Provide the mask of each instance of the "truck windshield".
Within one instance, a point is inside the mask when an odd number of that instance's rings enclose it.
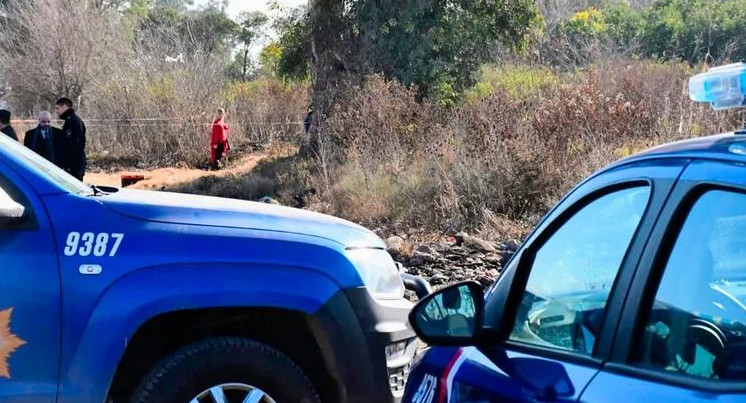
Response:
[[[21,144],[4,135],[0,134],[0,151],[5,152],[11,159],[15,159],[20,163],[25,165],[40,175],[45,177],[71,193],[80,194],[92,194],[93,192],[90,187],[69,174],[52,163]]]

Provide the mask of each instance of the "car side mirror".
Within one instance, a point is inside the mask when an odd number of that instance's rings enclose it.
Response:
[[[429,344],[438,345],[472,345],[477,343],[482,329],[484,305],[484,292],[482,287],[478,282],[470,281],[449,286],[425,297],[413,308],[409,315],[409,322],[421,340]]]
[[[0,223],[4,223],[11,222],[21,219],[23,217],[25,210],[24,206],[20,204],[15,201],[4,191],[0,188]]]

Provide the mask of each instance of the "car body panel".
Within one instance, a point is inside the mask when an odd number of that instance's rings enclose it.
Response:
[[[249,229],[309,235],[331,240],[344,240],[344,247],[368,247],[385,248],[383,242],[369,230],[341,219],[304,210],[270,204],[230,199],[163,192],[155,192],[124,189],[106,196],[104,201],[106,206],[126,216],[148,221],[169,223]]]
[[[580,401],[586,403],[652,402],[703,403],[703,402],[736,403],[743,402],[746,397],[744,393],[708,391],[671,385],[651,380],[640,379],[632,376],[604,371],[596,376],[583,394]]]
[[[502,402],[510,403],[539,401],[544,398],[544,390],[538,390],[532,382],[532,377],[540,377],[551,372],[562,375],[565,388],[555,401],[562,402],[572,402],[578,399],[583,389],[597,372],[599,368],[571,363],[556,364],[557,362],[497,347],[487,348],[468,347],[458,348],[444,348],[430,350],[417,365],[417,370],[411,374],[408,382],[412,385],[405,398],[406,402],[427,403],[454,403],[467,402],[471,403]],[[432,392],[427,391],[432,383]],[[530,369],[535,373],[531,374],[526,369]]]
[[[0,186],[7,189],[10,181],[17,185],[12,187],[11,196],[25,206],[26,214],[30,214],[31,225],[17,230],[0,230],[0,322],[0,401],[10,403],[53,403],[56,399],[60,348],[61,320],[61,292],[58,261],[51,223],[42,202],[33,192],[27,182],[13,172],[0,159],[0,172],[5,172],[6,178],[0,178]]]
[[[8,336],[0,322],[0,400],[10,403],[49,402],[101,403],[106,401],[117,368],[135,334],[147,322],[164,314],[220,308],[291,312],[306,321],[317,340],[298,340],[323,346],[325,366],[342,382],[349,362],[366,361],[367,382],[339,383],[341,403],[363,395],[375,402],[399,403],[399,397],[389,389],[390,364],[384,354],[388,344],[403,343],[413,346],[414,334],[405,320],[412,303],[404,300],[379,301],[371,296],[347,250],[353,248],[384,249],[383,241],[369,230],[346,221],[316,213],[261,203],[158,192],[119,190],[102,191],[89,188],[9,139],[0,138],[0,185],[5,189],[19,189],[10,196],[28,207],[22,223],[30,228],[0,227],[0,273],[5,278],[0,284],[0,312],[13,307]],[[6,360],[12,377],[2,377]],[[406,357],[398,359],[402,367],[409,363]],[[337,343],[345,334],[354,339]],[[15,335],[25,344],[16,347]]]

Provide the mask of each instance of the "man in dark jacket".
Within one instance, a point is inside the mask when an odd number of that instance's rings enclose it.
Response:
[[[7,110],[3,109],[0,112],[0,132],[4,133],[13,139],[17,141],[18,139],[15,131],[10,124],[11,113]]]
[[[43,157],[64,169],[63,163],[57,161],[56,154],[63,153],[65,137],[63,131],[55,127],[50,126],[51,120],[51,114],[47,111],[43,111],[39,114],[37,127],[26,132],[24,139],[24,145]]]
[[[65,121],[62,129],[65,141],[65,146],[60,155],[55,156],[58,159],[62,159],[58,164],[73,176],[82,181],[85,174],[86,164],[86,156],[85,152],[86,138],[86,127],[73,108],[72,100],[66,98],[60,98],[56,103],[56,111],[59,117]]]

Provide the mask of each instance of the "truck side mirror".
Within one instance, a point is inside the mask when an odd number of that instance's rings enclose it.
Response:
[[[429,295],[423,299],[414,307],[409,316],[410,323],[420,339],[429,344],[440,345],[471,345],[476,343],[480,335],[483,321],[484,299],[484,292],[482,286],[478,283],[470,281],[450,286]]]
[[[4,190],[0,188],[0,224],[1,224],[18,220],[22,218],[24,214],[25,210],[24,206],[18,203],[11,198]]]

